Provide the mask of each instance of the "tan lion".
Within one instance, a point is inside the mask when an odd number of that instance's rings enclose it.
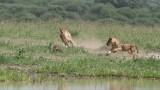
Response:
[[[133,60],[137,55],[138,54],[138,50],[137,46],[130,44],[123,44],[122,42],[115,38],[109,38],[106,44],[107,46],[111,46],[111,48],[106,55],[109,55],[110,53],[114,53],[118,51],[126,51],[133,56]]]
[[[73,40],[72,40],[71,34],[65,28],[60,28],[60,37],[62,41],[65,44],[66,47],[70,47],[71,45],[74,46],[74,44],[73,44]],[[70,44],[72,44],[70,45]]]

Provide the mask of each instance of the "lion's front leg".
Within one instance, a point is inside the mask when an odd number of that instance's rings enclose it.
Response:
[[[69,43],[67,42],[65,42],[65,47],[69,47]]]
[[[111,53],[116,53],[118,51],[122,50],[122,48],[112,48],[105,54],[108,55]]]
[[[111,52],[110,50],[106,53],[107,57]]]
[[[114,48],[112,48],[105,54],[108,55],[113,52]]]

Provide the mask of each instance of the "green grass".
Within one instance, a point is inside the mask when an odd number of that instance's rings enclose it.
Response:
[[[102,76],[107,77],[105,76],[116,77],[121,77],[138,78],[159,78],[160,74],[159,69],[160,71],[160,66],[157,64],[160,64],[160,61],[156,61],[156,60],[151,58],[149,59],[138,59],[135,61],[113,61],[113,62],[101,59],[96,58],[92,56],[91,57],[79,58],[72,60],[63,61],[59,62],[52,63],[51,65],[47,65],[38,70],[37,72],[42,74],[47,73],[62,75],[64,75],[64,76],[69,74],[77,76],[93,76],[97,77]]]
[[[91,47],[100,42],[100,46],[96,49],[102,49],[106,50],[105,45],[109,37],[114,37],[118,38],[122,41],[127,43],[131,43],[137,45],[140,51],[154,51],[158,52],[160,49],[160,41],[159,43],[160,37],[160,30],[158,25],[153,27],[141,26],[134,26],[125,24],[121,25],[107,23],[91,22],[75,21],[65,20],[67,21],[53,20],[49,21],[37,21],[27,22],[5,21],[0,21],[0,51],[1,49],[0,56],[0,80],[3,81],[15,81],[32,80],[36,79],[37,80],[44,79],[48,77],[48,75],[56,75],[65,76],[69,75],[82,76],[93,76],[97,77],[102,76],[106,77],[110,76],[117,77],[145,78],[160,78],[160,60],[152,58],[138,58],[135,60],[124,60],[121,58],[109,56],[105,56],[105,53],[95,53],[94,54],[95,50],[91,51],[86,50],[84,47],[66,48],[64,46],[60,39],[59,34],[59,28],[66,27],[71,33],[76,44],[79,45],[85,41],[89,42],[90,41],[94,41],[94,43],[85,43]],[[50,42],[52,45],[57,44],[62,46],[63,52],[53,52],[50,46]],[[33,78],[27,73],[31,71],[35,73],[39,75]],[[24,51],[20,56],[19,53],[22,49]]]
[[[29,78],[26,74],[21,72],[17,72],[16,70],[0,70],[0,80],[1,82],[8,81],[24,81],[29,80]]]
[[[59,28],[64,27],[65,27],[73,34],[74,38],[75,39],[82,40],[86,40],[95,39],[104,42],[104,45],[109,37],[114,37],[118,38],[122,41],[128,43],[133,43],[137,45],[143,49],[154,50],[155,50],[159,51],[160,47],[159,44],[160,44],[159,40],[160,38],[159,34],[160,32],[159,27],[158,25],[154,27],[140,26],[136,25],[138,26],[126,25],[128,24],[121,25],[106,23],[90,22],[76,21],[72,21],[68,20],[66,21],[53,20],[49,21],[26,22],[6,21],[1,21],[0,24],[0,37],[10,38],[15,39],[27,39],[42,40],[46,40],[57,43],[56,42],[60,41],[59,34]]]
[[[133,61],[133,60],[124,61],[122,60],[116,60],[102,56],[89,54],[85,53],[86,54],[76,55],[77,56],[76,58],[68,59],[64,61],[63,60],[59,61],[52,61],[41,58],[40,59],[36,59],[24,57],[9,57],[1,56],[1,58],[0,63],[9,67],[10,66],[16,66],[14,69],[13,67],[7,68],[3,68],[3,70],[0,70],[1,76],[0,80],[2,81],[6,79],[7,80],[13,80],[17,81],[26,80],[42,80],[48,78],[48,76],[53,75],[53,78],[55,74],[56,75],[64,76],[64,77],[69,75],[73,76],[84,77],[118,77],[137,78],[160,78],[160,65],[159,67],[160,61],[152,58],[146,59],[140,58]],[[29,74],[27,73],[31,71],[37,74],[37,77],[32,78]],[[15,68],[17,67],[21,67],[21,69]],[[19,75],[23,75],[19,78],[18,77]],[[33,65],[37,67],[32,67]]]

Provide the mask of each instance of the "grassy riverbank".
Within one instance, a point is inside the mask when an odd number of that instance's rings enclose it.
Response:
[[[123,24],[125,25],[120,25],[108,23],[92,22],[74,21],[66,20],[68,21],[52,20],[50,21],[41,21],[27,22],[5,21],[0,21],[0,77],[0,81],[20,81],[37,80],[41,80],[45,79],[49,77],[61,76],[70,77],[79,76],[77,77],[86,76],[92,76],[97,77],[101,76],[108,77],[118,77],[141,78],[160,78],[160,60],[152,58],[143,58],[148,55],[144,53],[144,51],[151,52],[149,51],[155,52],[159,52],[160,48],[160,34],[159,36],[160,31],[159,26],[150,27],[144,26],[134,26]],[[115,37],[120,39],[125,42],[129,43],[133,43],[137,45],[142,56],[134,60],[128,59],[124,59],[123,56],[131,57],[127,54],[123,54],[119,53],[108,56],[105,55],[106,51],[110,48],[105,46],[106,41],[110,37]],[[65,48],[59,37],[59,28],[66,27],[71,33],[75,42],[76,48]],[[52,52],[50,45],[55,45],[53,44],[58,44],[62,46],[63,51],[62,53],[58,52]]]
[[[72,58],[64,61],[53,61],[42,58],[36,59],[31,58],[27,57],[11,57],[1,56],[1,61],[0,80],[3,81],[15,81],[34,80],[42,80],[46,79],[50,77],[62,76],[63,77],[112,77],[118,77],[137,78],[160,78],[160,61],[151,58],[147,59],[144,59],[140,58],[133,61],[134,60],[123,61],[125,60],[117,60],[119,61],[109,58],[105,56],[94,55],[85,53],[84,53],[80,55],[75,55],[77,56]],[[59,54],[60,56],[63,54]]]

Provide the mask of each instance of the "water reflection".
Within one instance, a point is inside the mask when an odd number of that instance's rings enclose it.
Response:
[[[37,82],[23,83],[22,82],[18,83],[8,83],[10,84],[4,83],[0,83],[0,90],[160,90],[160,80],[149,80],[127,79],[114,79],[106,78],[108,79],[100,78],[94,78],[76,79],[68,79],[60,78],[62,79],[57,79],[50,81]]]
[[[118,82],[112,82],[112,84],[110,84],[110,86],[109,90],[134,90],[133,88],[133,84],[132,86],[130,82],[130,84],[126,83],[127,84],[120,82],[122,83]]]

